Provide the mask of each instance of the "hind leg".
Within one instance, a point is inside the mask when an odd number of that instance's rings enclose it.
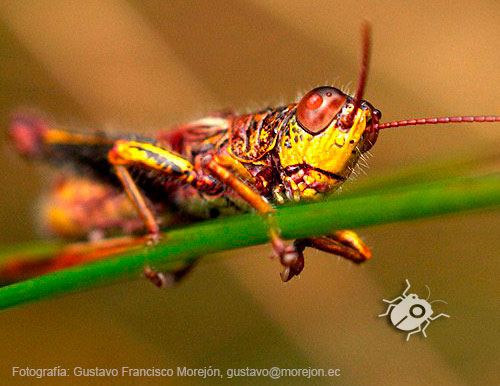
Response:
[[[14,255],[0,270],[0,282],[14,282],[70,267],[112,257],[131,250],[144,247],[148,241],[148,237],[144,235],[144,223],[139,217],[133,204],[123,192],[109,185],[103,184],[87,178],[72,176],[59,176],[40,204],[40,220],[41,230],[48,235],[68,239],[79,240],[79,242],[67,245],[58,250],[36,258],[29,255]],[[163,275],[159,273],[157,281],[164,277],[164,287],[178,281],[190,271],[186,267]],[[168,214],[163,208],[154,208],[164,215],[157,220],[167,224],[172,222]]]
[[[40,219],[42,231],[50,235],[64,238],[97,240],[114,235],[128,235],[141,232],[143,228],[143,223],[138,217],[134,206],[122,192],[114,187],[85,178],[72,176],[61,176],[55,182],[51,190],[43,199],[40,210],[41,214]]]

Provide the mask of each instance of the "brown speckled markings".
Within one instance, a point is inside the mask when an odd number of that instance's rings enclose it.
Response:
[[[235,158],[242,162],[257,163],[262,157],[273,149],[276,145],[279,135],[288,122],[295,110],[296,104],[286,106],[275,109],[267,109],[257,113],[235,117],[232,121],[229,132],[229,140],[230,144],[229,151]]]

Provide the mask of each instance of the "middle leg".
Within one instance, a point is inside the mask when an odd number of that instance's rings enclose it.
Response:
[[[154,215],[143,194],[130,174],[128,168],[133,167],[141,168],[150,171],[155,171],[161,174],[186,183],[192,183],[196,178],[194,167],[189,161],[174,153],[159,146],[144,142],[125,140],[117,140],[114,144],[108,155],[108,160],[114,167],[115,173],[121,182],[124,189],[127,195],[136,208],[137,212],[147,228],[153,241],[158,240],[160,229]]]

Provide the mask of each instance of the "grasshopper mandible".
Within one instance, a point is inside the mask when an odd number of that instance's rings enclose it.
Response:
[[[282,240],[274,217],[276,205],[289,201],[316,200],[338,188],[349,177],[359,158],[375,144],[380,130],[400,126],[468,122],[500,122],[500,116],[463,116],[413,119],[381,123],[381,112],[363,99],[369,65],[371,41],[370,26],[365,22],[362,29],[362,56],[357,92],[351,96],[332,86],[318,87],[305,94],[299,102],[276,108],[268,108],[252,114],[239,115],[233,112],[218,112],[207,117],[167,131],[158,131],[154,137],[112,136],[101,132],[87,133],[55,128],[34,117],[20,114],[13,119],[9,132],[13,143],[18,152],[30,158],[45,160],[57,165],[69,164],[87,178],[68,177],[57,182],[44,212],[45,220],[54,233],[65,236],[105,235],[112,230],[120,229],[125,235],[147,230],[148,238],[130,238],[130,246],[148,240],[154,244],[160,237],[159,218],[174,212],[177,217],[212,218],[236,212],[255,210],[266,219],[273,250],[283,266],[281,279],[286,282],[300,273],[304,266],[304,248],[310,247],[342,256],[358,264],[371,257],[371,251],[354,232],[345,230],[328,235],[297,240],[290,246]],[[181,270],[164,274],[145,267],[145,275],[160,287],[180,279],[189,271],[190,265]],[[103,255],[120,250],[127,245],[106,244]]]

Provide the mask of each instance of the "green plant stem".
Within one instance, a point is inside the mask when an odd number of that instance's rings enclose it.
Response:
[[[397,189],[386,189],[378,193],[374,191],[367,195],[342,198],[335,200],[281,208],[276,215],[284,238],[292,239],[325,234],[337,229],[353,228],[413,219],[487,207],[500,204],[500,173],[488,176],[462,178],[412,185]],[[259,216],[250,214],[201,223],[165,233],[164,240],[157,245],[97,262],[64,270],[0,288],[0,309],[76,291],[84,290],[138,277],[146,264],[156,267],[168,267],[173,263],[219,251],[234,249],[267,242],[268,235],[265,223]]]
[[[472,156],[463,156],[426,163],[394,170],[390,173],[377,176],[372,176],[367,179],[353,182],[349,179],[346,187],[342,191],[342,197],[357,195],[365,195],[371,192],[378,192],[387,189],[401,188],[419,183],[428,183],[451,178],[464,177],[468,175],[475,174],[482,169],[494,168],[494,170],[498,170],[498,161],[500,158],[500,154],[496,153],[493,155],[487,155],[482,157]]]

